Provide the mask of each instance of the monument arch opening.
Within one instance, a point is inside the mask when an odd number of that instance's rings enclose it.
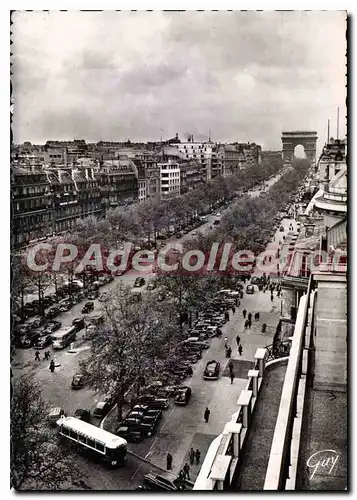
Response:
[[[305,159],[306,158],[306,154],[304,146],[301,144],[299,144],[295,146],[294,151],[293,153],[295,158],[301,159]]]
[[[316,152],[317,132],[313,131],[283,131],[282,134],[282,157],[285,162],[290,163],[295,157],[295,150],[296,146],[302,146],[304,150],[306,156],[305,157],[310,160],[312,164],[316,164]]]

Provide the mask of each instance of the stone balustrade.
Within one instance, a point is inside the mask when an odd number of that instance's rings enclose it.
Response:
[[[228,490],[233,481],[241,455],[241,451],[244,444],[258,398],[265,371],[269,365],[281,361],[286,362],[287,358],[280,358],[277,360],[268,362],[269,352],[267,348],[258,348],[254,356],[255,362],[254,369],[248,370],[248,378],[246,386],[241,392],[237,402],[237,411],[232,416],[231,420],[227,422],[221,435],[214,439],[209,448],[194,486],[193,490],[216,490],[221,491]]]

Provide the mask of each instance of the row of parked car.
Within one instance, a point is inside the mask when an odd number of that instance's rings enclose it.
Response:
[[[154,413],[168,408],[172,397],[174,404],[184,406],[188,404],[192,395],[192,389],[187,385],[182,385],[187,378],[193,375],[193,366],[202,356],[202,351],[210,347],[210,339],[216,336],[222,336],[221,328],[228,319],[224,312],[239,300],[242,284],[237,284],[237,290],[223,290],[205,306],[205,310],[200,312],[197,319],[188,333],[188,337],[177,345],[176,349],[168,359],[157,361],[157,369],[160,374],[160,379],[141,389],[138,396],[133,395],[128,391],[126,402],[131,403],[132,408],[120,424],[116,432],[121,436],[130,441],[137,442],[144,438],[155,434],[159,419],[152,418]],[[213,380],[218,378],[220,370],[220,363],[212,360],[205,365],[204,378]]]

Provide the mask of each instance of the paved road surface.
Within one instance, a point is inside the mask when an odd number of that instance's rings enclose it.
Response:
[[[158,436],[153,439],[144,441],[137,451],[155,464],[165,468],[166,462],[166,454],[169,449],[174,457],[174,470],[178,471],[187,459],[187,452],[191,446],[199,447],[202,453],[202,459],[212,439],[221,432],[230,413],[234,412],[235,404],[241,390],[246,383],[246,375],[249,368],[249,363],[253,358],[256,348],[271,343],[280,310],[280,302],[277,298],[271,305],[270,295],[258,292],[257,287],[255,295],[245,295],[241,305],[230,322],[224,326],[222,339],[213,339],[211,346],[194,369],[194,375],[188,382],[193,391],[192,399],[187,407],[178,407],[174,406],[167,411]],[[63,406],[70,415],[78,408],[87,408],[92,410],[100,397],[86,388],[75,391],[71,390],[70,385],[73,376],[78,369],[78,361],[85,358],[89,353],[89,345],[80,338],[84,335],[80,332],[76,346],[76,353],[70,353],[65,350],[55,352],[56,363],[60,365],[53,374],[49,370],[47,361],[34,362],[34,349],[16,351],[13,367],[14,377],[31,372],[42,385],[44,398],[55,406]],[[119,471],[108,471],[98,465],[83,461],[83,469],[88,475],[87,484],[96,489],[134,489],[140,482],[143,474],[149,471],[151,466],[130,455],[127,465]],[[223,339],[226,334],[229,338],[233,349],[233,357],[236,361],[237,374],[233,386],[227,377],[223,376],[217,382],[203,381],[202,374],[206,361],[212,359],[220,360],[224,369],[228,361],[224,356]],[[254,324],[251,331],[244,331],[241,310],[245,307],[249,311],[260,311],[260,324],[266,322],[268,326],[266,334],[261,334],[260,327]],[[81,316],[80,312],[84,304],[78,304],[67,312],[60,315],[59,319],[64,326],[70,325],[75,317]],[[116,286],[118,279],[131,286],[138,275],[134,272],[130,272],[101,288],[101,292]],[[237,332],[242,337],[243,355],[239,357],[235,343]],[[203,411],[207,404],[211,410],[211,417],[208,424],[203,423]],[[199,229],[203,232],[208,231],[215,216],[210,216],[208,222]],[[100,308],[100,302],[95,301],[96,313]],[[266,184],[270,186],[277,178]]]

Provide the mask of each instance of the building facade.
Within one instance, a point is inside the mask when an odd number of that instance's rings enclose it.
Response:
[[[166,199],[175,197],[180,194],[180,167],[179,162],[171,159],[166,159],[168,160],[158,163],[158,168],[160,172],[160,195],[161,199]]]

